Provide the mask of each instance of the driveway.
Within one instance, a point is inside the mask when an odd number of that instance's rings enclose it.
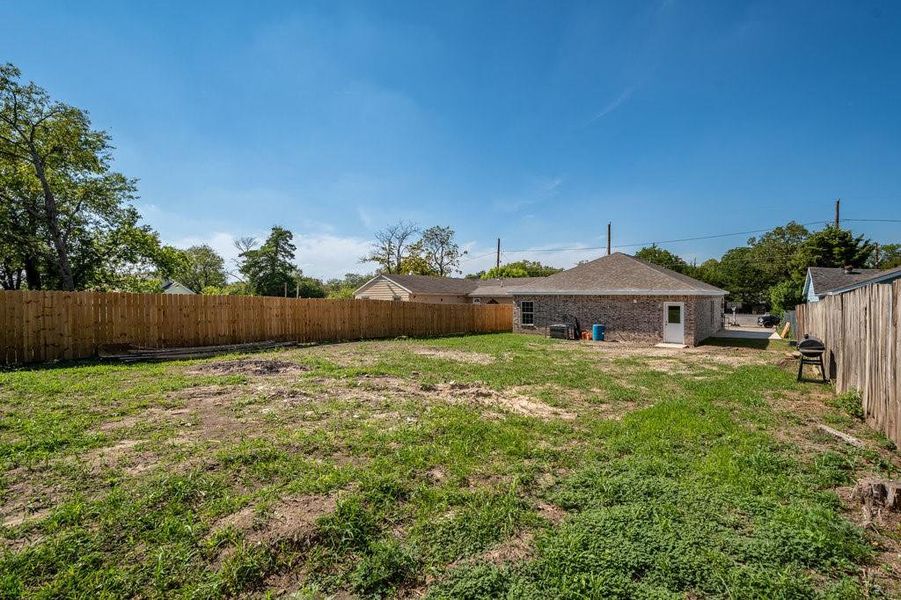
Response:
[[[740,339],[755,339],[759,340],[776,339],[781,339],[777,332],[773,329],[758,327],[728,327],[716,333],[713,337],[717,338]]]

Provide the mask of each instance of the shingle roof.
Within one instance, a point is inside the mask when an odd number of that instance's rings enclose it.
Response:
[[[544,277],[525,277],[521,278],[503,278],[482,280],[478,280],[478,286],[468,294],[474,297],[503,297],[510,296],[512,290],[524,285],[528,285],[544,279]]]
[[[828,293],[841,293],[864,286],[876,283],[889,282],[901,278],[901,267],[884,270],[870,269],[855,269],[855,272],[860,271],[860,275],[856,277],[854,281],[830,289],[825,292],[821,292],[815,282],[814,290],[817,295],[822,295]]]
[[[809,267],[809,272],[814,291],[816,295],[821,296],[831,291],[856,284],[877,276],[884,272],[878,269],[854,269],[848,274],[843,267]]]
[[[479,280],[459,278],[438,277],[415,275],[384,274],[380,276],[394,282],[414,294],[435,295],[463,295],[467,294],[478,286]]]
[[[417,275],[382,274],[362,286],[357,292],[368,286],[372,281],[376,281],[379,277],[387,279],[404,288],[413,294],[424,295],[465,295],[491,297],[507,296],[511,288],[524,284],[538,281],[544,278],[536,277],[529,278],[475,279],[437,277]]]
[[[726,291],[672,270],[639,259],[629,255],[617,252],[583,264],[517,288],[513,294],[631,295],[727,295]]]

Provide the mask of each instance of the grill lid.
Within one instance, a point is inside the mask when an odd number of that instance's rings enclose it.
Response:
[[[803,340],[798,343],[798,351],[803,354],[808,355],[817,355],[825,352],[825,344],[818,338],[809,335],[805,335]]]

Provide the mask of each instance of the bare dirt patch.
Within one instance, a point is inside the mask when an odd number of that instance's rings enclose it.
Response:
[[[196,374],[244,374],[260,376],[281,374],[302,371],[308,371],[310,367],[286,361],[271,359],[239,359],[231,361],[223,361],[205,364],[188,372]]]
[[[492,408],[497,408],[522,415],[544,419],[560,419],[571,420],[576,418],[576,414],[560,408],[554,407],[529,397],[512,392],[501,392],[476,384],[449,382],[451,383],[422,386],[423,391],[427,392],[430,396],[439,398],[451,404],[476,404]]]
[[[479,562],[486,562],[497,565],[500,565],[524,561],[532,557],[534,550],[534,534],[530,531],[522,531],[516,535],[496,545],[488,550],[478,557]]]
[[[444,360],[474,364],[486,365],[495,362],[495,358],[491,355],[484,353],[454,350],[447,350],[427,347],[425,348],[417,348],[412,351],[418,355]]]
[[[539,515],[554,525],[559,524],[566,516],[566,511],[557,505],[543,501],[539,501],[536,505],[536,508]]]
[[[45,478],[42,472],[21,467],[8,472],[6,476],[9,482],[2,494],[3,503],[0,507],[0,522],[3,526],[12,528],[30,522],[38,521],[48,516],[60,498],[60,490],[43,482]]]
[[[141,443],[139,440],[125,439],[119,441],[111,446],[103,447],[88,451],[81,455],[81,459],[86,462],[91,472],[99,473],[106,469],[121,468],[129,475],[137,475],[152,468],[158,462],[155,454],[151,452],[133,450]]]
[[[308,496],[285,497],[270,506],[262,513],[258,513],[252,505],[221,519],[212,529],[216,531],[231,527],[243,534],[247,541],[257,544],[272,544],[282,542],[298,543],[308,541],[315,533],[317,521],[322,517],[333,512],[336,507],[336,495],[312,495]]]

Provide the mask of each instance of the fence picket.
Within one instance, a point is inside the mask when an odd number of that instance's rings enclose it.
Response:
[[[797,306],[798,330],[799,336],[809,334],[823,339],[827,349],[827,359],[831,365],[837,394],[855,390],[860,393],[864,417],[869,425],[882,432],[897,445],[901,445],[901,375],[898,368],[901,357],[901,328],[898,323],[901,312],[901,279],[891,284],[866,286],[837,296],[829,296],[819,302]]]
[[[309,342],[357,340],[404,336],[419,336],[512,331],[512,305],[433,304],[371,300],[337,300],[253,297],[37,291],[0,291],[0,365],[93,357],[102,349],[128,345],[167,348],[271,340]]]

